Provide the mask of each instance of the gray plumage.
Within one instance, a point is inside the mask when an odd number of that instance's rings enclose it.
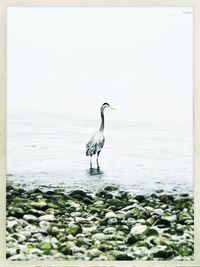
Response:
[[[97,168],[99,168],[98,159],[100,153],[102,148],[103,148],[105,142],[105,138],[103,133],[104,129],[104,109],[108,107],[109,107],[112,109],[113,109],[108,103],[104,103],[101,107],[100,112],[101,110],[101,123],[99,131],[96,131],[91,137],[89,141],[86,145],[86,156],[90,156],[90,166],[92,169],[92,156],[96,154],[97,154]]]
[[[102,132],[98,131],[94,133],[90,139],[86,146],[86,155],[89,156],[95,155],[98,152],[100,152],[104,145],[105,139],[105,138]]]

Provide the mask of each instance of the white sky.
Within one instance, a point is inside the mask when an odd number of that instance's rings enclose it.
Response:
[[[7,69],[8,101],[8,110],[17,108],[67,114],[77,116],[96,118],[100,107],[103,102],[108,102],[118,109],[114,112],[109,112],[108,118],[116,120],[123,118],[135,121],[176,121],[188,123],[192,121],[193,73],[192,64],[192,47],[193,23],[192,8],[141,8],[110,7],[104,8],[80,8],[14,7],[8,7],[7,39],[8,59]]]

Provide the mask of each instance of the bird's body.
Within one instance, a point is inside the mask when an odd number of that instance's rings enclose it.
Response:
[[[92,136],[86,146],[86,155],[89,156],[95,155],[96,153],[100,152],[104,145],[105,139],[105,138],[102,132],[100,131],[96,131]]]
[[[101,110],[101,123],[99,131],[96,131],[91,137],[89,141],[86,145],[86,155],[89,156],[90,156],[90,166],[92,169],[92,156],[96,154],[97,154],[97,167],[99,170],[98,158],[102,148],[103,148],[105,142],[105,138],[103,133],[104,131],[104,109],[108,107],[112,108],[108,103],[104,103],[101,107],[100,112]]]

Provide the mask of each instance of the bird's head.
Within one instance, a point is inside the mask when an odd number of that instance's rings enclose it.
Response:
[[[107,103],[103,103],[101,107],[101,109],[102,111],[107,108],[114,109],[112,110],[116,109],[112,107]]]

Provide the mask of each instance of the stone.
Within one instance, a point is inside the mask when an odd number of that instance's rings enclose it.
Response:
[[[157,188],[156,193],[161,193],[165,191],[162,189],[158,189]]]
[[[22,253],[18,254],[17,254],[10,257],[8,259],[12,261],[21,261],[28,260],[28,256],[26,256]]]
[[[81,212],[71,212],[70,216],[73,217],[80,217],[81,216]]]
[[[38,220],[36,216],[29,214],[27,214],[23,216],[23,218],[24,220],[29,222],[32,223],[39,221]]]
[[[138,195],[134,198],[140,202],[144,201],[145,200],[145,196],[141,195]]]
[[[50,214],[46,215],[44,215],[39,217],[39,221],[54,221],[55,219],[54,215]]]
[[[42,250],[50,250],[52,247],[52,245],[50,241],[43,241],[39,244],[39,248]]]
[[[15,247],[11,247],[13,248],[7,248],[6,253],[6,258],[8,258],[12,256],[17,254],[17,248]]]
[[[31,236],[34,238],[39,242],[43,241],[44,239],[44,235],[43,235],[40,233],[36,233]]]
[[[101,200],[97,200],[92,204],[96,207],[102,207],[104,204],[105,203]]]
[[[98,249],[94,248],[89,250],[88,251],[88,255],[93,258],[100,256],[102,252]]]
[[[70,196],[68,192],[51,189],[51,193],[24,189],[21,194],[18,189],[12,188],[8,195],[7,224],[6,240],[7,258],[12,260],[84,260],[105,261],[126,260],[140,260],[144,261],[165,260],[193,260],[194,248],[194,216],[193,199],[188,195],[183,196],[162,194],[154,195],[133,196],[131,193],[107,188],[100,189],[96,196],[94,191],[90,196],[90,193],[80,190],[74,190]],[[16,214],[12,211],[16,209]]]
[[[50,229],[50,222],[42,220],[42,221],[39,222],[40,230],[45,231],[43,232],[48,232]]]
[[[180,255],[186,257],[184,256],[189,256],[193,254],[193,249],[187,246],[188,245],[184,245],[180,247],[179,251]]]
[[[46,210],[47,206],[48,208],[46,201],[42,199],[37,200],[39,201],[35,201],[31,202],[31,206],[36,209]]]
[[[122,261],[126,260],[127,261],[131,261],[135,259],[135,256],[133,254],[129,253],[121,252],[121,254],[116,255],[116,260],[124,260]]]
[[[98,248],[100,248],[98,249],[104,252],[106,252],[113,249],[113,245],[108,243],[109,242],[107,242],[99,244]]]
[[[155,224],[156,225],[160,228],[171,227],[171,222],[169,220],[163,219],[158,219]]]
[[[127,225],[131,226],[135,224],[136,220],[133,218],[128,218],[126,222]]]
[[[68,194],[70,195],[68,196],[76,198],[78,195],[78,197],[81,196],[82,198],[87,196],[86,192],[85,192],[82,190],[74,190]]]
[[[108,227],[104,229],[103,232],[105,234],[112,234],[116,232],[116,229],[113,227]]]
[[[105,218],[110,219],[111,218],[115,218],[118,216],[113,212],[111,211],[105,214]]]
[[[6,226],[8,230],[10,230],[14,228],[14,227],[18,225],[18,221],[17,220],[13,220],[11,221],[7,219]]]
[[[92,236],[92,240],[95,240],[93,241],[98,240],[102,241],[106,240],[106,238],[105,234],[101,233],[97,233]]]
[[[89,227],[84,227],[86,226],[82,227],[82,233],[85,234],[92,233],[96,232],[97,228],[97,226],[96,225]]]
[[[169,245],[170,244],[169,239],[165,237],[160,235],[161,236],[157,236],[153,241],[154,244],[159,245]]]
[[[148,229],[146,235],[149,236],[158,236],[159,235],[159,231],[155,228],[152,227]]]
[[[103,190],[108,191],[114,191],[118,190],[118,187],[114,185],[109,185],[103,188],[105,189]]]
[[[172,255],[172,251],[164,249],[161,249],[159,250],[153,254],[155,258],[169,259]]]
[[[75,219],[76,223],[83,224],[88,224],[88,220],[82,217],[76,217]]]
[[[146,224],[146,221],[143,219],[139,219],[138,218],[137,223],[142,224]]]
[[[145,225],[136,225],[135,227],[134,225],[130,232],[131,235],[134,236],[138,236],[144,234],[147,229],[147,226]]]
[[[67,241],[67,242],[62,243],[60,247],[61,254],[62,253],[67,254],[71,254],[70,253],[75,246],[75,243],[71,241]]]
[[[9,236],[12,237],[18,241],[19,243],[23,243],[26,239],[26,236],[22,234],[17,233],[13,233],[13,234]]]
[[[117,218],[111,218],[106,222],[110,225],[114,225],[118,224],[118,222]]]
[[[107,261],[109,259],[104,255],[100,255],[99,257],[95,257],[95,261]]]
[[[162,195],[158,197],[160,198],[159,199],[162,203],[167,204],[171,204],[169,203],[174,202],[174,198],[173,195]]]
[[[125,218],[126,216],[126,212],[122,210],[121,210],[119,211],[118,211],[115,213],[118,219],[121,220]]]
[[[137,205],[139,204],[135,203],[131,205],[129,205],[127,206],[122,209],[122,211],[127,211],[131,210],[131,211],[139,206]]]
[[[82,246],[87,247],[92,245],[91,239],[87,238],[83,236],[77,238],[76,236],[76,244],[79,248],[80,247]]]
[[[38,217],[46,214],[45,213],[44,211],[43,211],[32,208],[32,209],[29,210],[29,214],[31,214]]]
[[[8,208],[8,213],[11,215],[13,215],[17,218],[22,218],[24,214],[25,211],[21,208],[19,207],[10,207],[12,208]]]
[[[162,219],[166,220],[170,222],[175,222],[177,220],[177,216],[174,214],[172,215],[164,215],[163,214]]]
[[[158,208],[159,209],[155,209],[153,212],[154,214],[159,215],[159,216],[163,214],[164,212],[162,209]]]
[[[178,221],[182,223],[187,220],[190,220],[191,219],[191,215],[189,214],[187,213],[189,212],[185,212],[183,211],[179,213],[178,216]]]
[[[187,193],[182,193],[178,196],[185,198],[185,197],[189,197],[189,194]]]
[[[153,212],[154,210],[155,209],[150,206],[146,206],[145,209],[150,212]]]
[[[81,229],[79,225],[73,223],[69,223],[65,229],[65,233],[68,234],[77,235],[75,234],[79,233]]]
[[[28,225],[24,228],[25,232],[28,232],[32,234],[34,233],[38,233],[38,229],[39,231],[38,226],[31,224],[30,224]]]
[[[143,240],[138,240],[134,245],[134,250],[136,246],[137,247],[144,247],[148,248],[148,249],[152,247],[152,245],[150,244],[151,243],[146,240],[145,241]]]
[[[122,207],[123,205],[123,203],[119,200],[117,198],[113,197],[113,198],[107,200],[106,203],[106,207],[109,207],[111,210],[111,207],[114,207],[112,208],[116,210]]]

